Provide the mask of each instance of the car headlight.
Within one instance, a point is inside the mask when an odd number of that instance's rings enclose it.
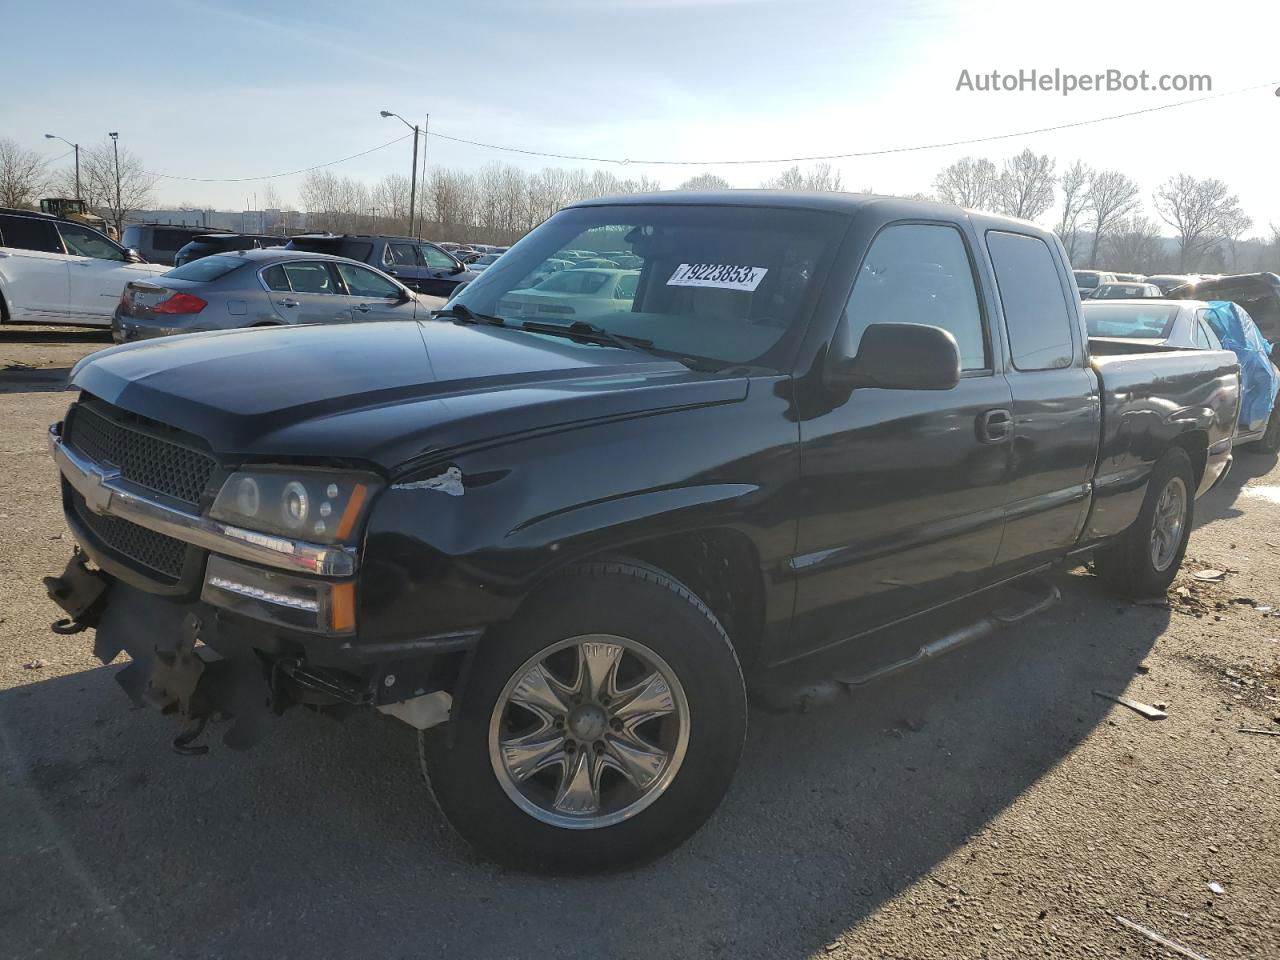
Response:
[[[381,481],[374,475],[321,470],[271,468],[235,472],[224,482],[209,513],[212,518],[252,530],[323,544],[350,543],[358,536],[363,517]]]

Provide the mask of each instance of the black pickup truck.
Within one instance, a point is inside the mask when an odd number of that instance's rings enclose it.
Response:
[[[1088,342],[1065,252],[1052,234],[1025,223],[923,202],[842,194],[667,193],[581,203],[557,214],[513,247],[432,321],[230,331],[113,347],[82,360],[70,378],[79,396],[50,434],[66,515],[80,548],[49,592],[68,612],[58,631],[96,627],[95,651],[105,663],[128,651],[122,686],[182,721],[175,748],[198,753],[207,719],[230,747],[248,745],[293,703],[335,713],[370,706],[419,728],[420,760],[439,807],[463,837],[492,857],[545,869],[585,870],[642,861],[678,845],[713,812],[728,787],[745,740],[748,687],[828,647],[859,652],[863,679],[915,661],[950,645],[909,626],[966,608],[1051,565],[1093,553],[1098,574],[1114,589],[1143,596],[1164,591],[1182,560],[1197,498],[1226,473],[1240,392],[1233,354]],[[554,290],[527,285],[547,260],[574,248],[627,250],[640,269],[564,269]]]

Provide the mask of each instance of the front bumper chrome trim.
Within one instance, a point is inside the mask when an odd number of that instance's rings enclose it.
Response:
[[[154,531],[219,554],[278,568],[333,577],[349,577],[355,573],[358,558],[352,549],[264,535],[210,519],[161,501],[152,493],[122,478],[118,471],[85,458],[64,443],[56,423],[49,430],[49,443],[52,456],[62,474],[84,499],[88,508],[96,513],[119,517]]]

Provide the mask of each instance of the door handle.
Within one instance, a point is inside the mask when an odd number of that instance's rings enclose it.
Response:
[[[986,411],[979,415],[977,425],[977,432],[980,440],[987,443],[997,443],[1005,441],[1011,436],[1013,420],[1011,412],[1006,409],[998,408]]]
[[[363,303],[356,306],[356,309],[363,313],[367,313],[372,309],[371,304]]]
[[[277,301],[279,305],[292,308],[298,306],[300,302],[292,298],[283,298]]]

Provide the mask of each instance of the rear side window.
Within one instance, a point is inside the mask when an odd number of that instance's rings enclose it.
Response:
[[[850,352],[856,352],[867,325],[897,322],[938,326],[952,333],[960,349],[962,371],[976,371],[989,368],[983,325],[971,266],[962,236],[954,227],[936,224],[902,224],[886,227],[877,235],[864,260],[845,310]]]
[[[218,279],[250,261],[243,258],[224,255],[214,255],[190,262],[167,272],[164,276],[184,280],[206,282]]]
[[[336,292],[329,270],[324,263],[303,261],[284,264],[284,269],[293,291],[299,293],[324,294],[332,294]]]
[[[393,243],[388,245],[384,257],[384,262],[389,266],[405,266],[416,267],[418,264],[414,245],[409,243]]]
[[[0,215],[0,244],[11,248],[60,254],[64,252],[59,236],[53,222],[35,218],[6,215]]]
[[[1037,237],[991,230],[987,235],[987,244],[994,268],[1012,350],[1013,365],[1020,370],[1058,369],[1070,366],[1074,356],[1070,315],[1053,256],[1047,244]]]
[[[274,291],[287,292],[292,290],[282,264],[276,264],[263,271],[261,275],[268,289]]]

